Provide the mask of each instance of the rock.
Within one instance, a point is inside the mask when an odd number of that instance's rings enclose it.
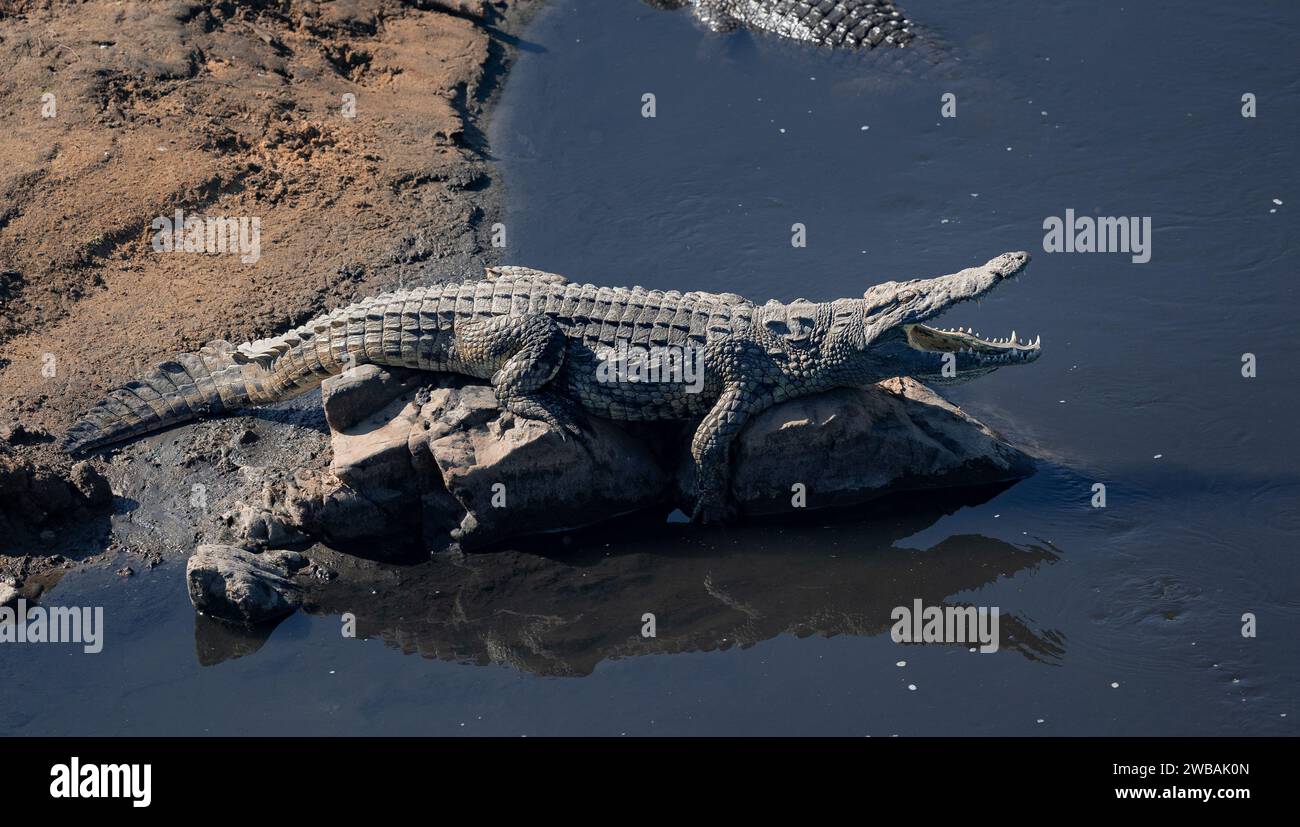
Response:
[[[515,536],[567,529],[596,523],[664,501],[671,492],[671,474],[658,463],[650,447],[611,422],[596,418],[587,419],[582,435],[566,438],[548,425],[501,412],[492,389],[480,384],[434,389],[420,411],[408,444],[421,478],[426,506],[462,515],[449,535],[464,549],[480,547]]]
[[[295,572],[308,564],[304,557],[294,552],[268,552],[260,554],[232,546],[220,545],[200,545],[188,561],[186,572],[189,597],[196,608],[217,619],[252,625],[275,620],[293,613],[301,605],[302,596],[301,589],[292,579]]]
[[[72,542],[106,523],[112,500],[112,493],[106,480],[87,461],[69,465],[58,463],[48,466],[37,465],[28,459],[0,451],[0,550],[13,549],[20,552],[39,542],[48,545],[58,542]]]
[[[321,388],[322,404],[329,427],[335,431],[345,431],[376,414],[392,399],[405,391],[429,381],[430,374],[398,368],[383,368],[375,365],[365,364],[349,369],[324,381]]]
[[[372,415],[346,428],[333,428],[331,443],[333,454],[330,469],[339,480],[355,489],[384,497],[396,492],[412,489],[413,481],[409,441],[420,415],[420,407],[408,393],[375,410]]]
[[[94,508],[108,507],[112,500],[112,492],[108,482],[93,465],[86,461],[79,461],[72,466],[70,474],[70,480],[82,497],[87,507]]]
[[[422,550],[418,497],[411,493],[387,503],[385,508],[349,487],[330,472],[305,469],[297,472],[290,478],[272,472],[262,485],[260,500],[253,503],[237,502],[234,508],[222,516],[231,542],[248,548],[279,547],[318,540],[361,556],[383,559],[400,559],[410,556],[417,546]]]
[[[588,434],[566,439],[542,423],[522,420],[501,411],[490,387],[452,383],[447,387],[405,392],[370,416],[332,432],[333,461],[329,472],[304,471],[277,485],[258,507],[245,507],[254,515],[237,518],[246,526],[241,533],[255,541],[268,541],[260,522],[282,525],[369,558],[394,559],[451,546],[476,549],[511,537],[578,527],[643,508],[663,499],[671,490],[671,475],[656,462],[652,450],[611,423],[593,419]]]
[[[733,451],[732,496],[741,513],[752,515],[783,513],[794,510],[792,486],[803,484],[807,509],[856,505],[889,494],[915,490],[988,485],[1023,478],[1033,472],[1032,459],[1007,444],[982,424],[913,379],[892,379],[871,389],[841,389],[789,401],[758,415],[742,433]],[[693,490],[693,466],[685,461],[681,466],[682,497]]]
[[[488,10],[487,0],[426,0],[429,7],[440,10],[459,16],[463,16],[478,19],[484,18]]]
[[[308,538],[274,511],[240,503],[232,514],[236,535],[240,539],[248,541],[248,545],[255,547],[267,546],[280,547],[305,542]]]
[[[13,585],[5,582],[0,582],[0,606],[10,606],[16,603],[19,598],[19,593]]]
[[[659,450],[665,439],[594,417],[585,419],[583,433],[566,438],[545,424],[501,411],[491,388],[452,377],[433,377],[436,387],[417,388],[415,380],[365,365],[348,371],[330,390],[332,462],[328,472],[304,471],[270,486],[239,520],[243,538],[255,545],[277,545],[283,539],[312,537],[375,559],[395,559],[416,550],[477,549],[520,536],[572,529],[643,509],[690,504],[694,495],[693,466],[686,451],[687,438],[671,438],[672,450]],[[734,446],[732,496],[742,514],[761,515],[794,511],[792,486],[802,483],[809,509],[854,505],[900,491],[985,485],[1013,480],[1032,473],[1032,461],[973,419],[913,380],[892,380],[870,390],[839,390],[787,402],[756,417]]]

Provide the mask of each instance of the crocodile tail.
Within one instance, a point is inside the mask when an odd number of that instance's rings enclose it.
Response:
[[[195,352],[181,354],[158,365],[144,377],[117,387],[78,420],[65,435],[62,446],[69,453],[82,452],[174,426],[187,421],[221,414],[266,401],[265,380],[270,377],[269,365],[246,355],[228,342],[215,340]]]
[[[70,453],[85,451],[177,425],[187,421],[233,412],[245,407],[278,403],[317,387],[326,378],[340,373],[350,365],[364,362],[411,367],[422,364],[417,352],[419,323],[408,320],[414,311],[409,293],[388,293],[337,309],[280,335],[235,346],[225,341],[212,341],[195,352],[181,354],[157,367],[145,377],[116,388],[69,429],[63,441],[63,448]]]

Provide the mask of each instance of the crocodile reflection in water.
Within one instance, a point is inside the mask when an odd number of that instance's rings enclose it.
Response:
[[[989,499],[996,490],[927,497],[928,506],[902,511],[897,503],[833,520],[823,514],[801,522],[747,526],[722,534],[693,534],[671,525],[632,527],[623,535],[613,535],[609,526],[566,545],[561,538],[538,541],[552,550],[523,549],[462,556],[443,555],[415,566],[393,566],[312,549],[310,555],[341,571],[339,578],[312,586],[305,605],[310,613],[324,615],[355,614],[358,638],[376,638],[406,653],[455,662],[510,665],[522,671],[547,676],[584,676],[605,659],[746,647],[782,635],[888,635],[893,608],[921,599],[926,606],[958,605],[950,597],[1056,560],[1059,552],[1045,542],[1020,546],[976,534],[954,535],[926,550],[894,545],[962,506]],[[1061,634],[1038,629],[1003,606],[1000,650],[1015,650],[1031,660],[1053,662],[1064,652]],[[198,616],[196,634],[200,663],[211,664],[257,651],[270,631],[251,636]],[[641,637],[644,613],[655,614],[657,637]]]

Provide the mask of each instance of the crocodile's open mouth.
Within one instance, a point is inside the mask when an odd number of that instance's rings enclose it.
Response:
[[[1022,362],[1031,361],[1039,356],[1041,351],[1041,336],[1031,342],[1021,341],[1013,330],[1007,338],[986,339],[968,329],[936,329],[920,323],[905,325],[908,345],[914,349],[922,352],[955,353],[973,357],[976,361],[990,364]]]

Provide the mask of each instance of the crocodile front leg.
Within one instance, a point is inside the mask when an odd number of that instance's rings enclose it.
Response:
[[[702,523],[724,522],[734,517],[734,507],[729,501],[729,462],[731,445],[750,418],[762,408],[758,395],[753,387],[743,382],[729,382],[714,405],[698,426],[693,438],[691,449],[696,471],[697,487],[697,500],[691,520]]]
[[[472,322],[458,326],[456,333],[456,347],[461,358],[472,363],[498,366],[489,378],[499,403],[503,408],[523,418],[544,421],[558,429],[562,438],[568,433],[579,434],[575,407],[567,400],[543,389],[562,368],[568,339],[551,318],[543,314],[526,315],[499,317],[480,322]]]

